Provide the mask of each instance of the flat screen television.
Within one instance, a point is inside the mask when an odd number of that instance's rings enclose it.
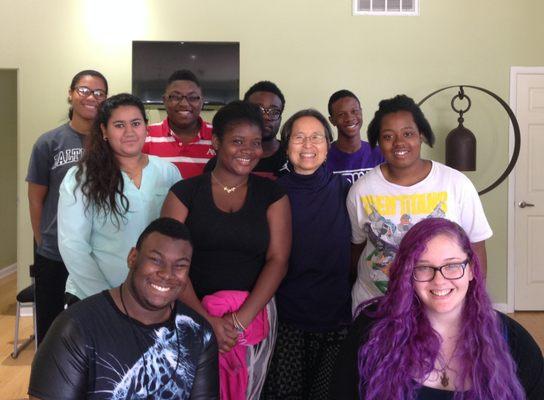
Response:
[[[200,81],[202,88],[204,100],[204,106],[208,109],[212,109],[228,103],[239,98],[239,42],[199,42],[167,41],[132,41],[132,93],[140,98],[147,105],[162,105],[162,97],[169,76],[176,70],[187,69],[192,71]]]

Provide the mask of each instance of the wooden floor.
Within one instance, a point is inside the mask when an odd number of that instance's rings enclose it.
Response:
[[[34,354],[34,342],[20,353],[17,359],[11,359],[13,349],[15,314],[16,276],[13,274],[6,278],[0,279],[0,400],[15,400],[28,399],[27,390],[31,362]],[[544,312],[518,312],[510,315],[524,326],[533,336],[544,353]],[[20,331],[20,338],[28,338],[32,332],[32,318],[23,316]]]
[[[10,358],[13,349],[15,318],[16,274],[13,274],[0,280],[0,399],[5,400],[28,399],[27,391],[30,372],[30,367],[34,353],[34,343],[32,343],[20,353],[17,359]],[[33,330],[31,317],[21,317],[19,336],[22,340],[31,336]]]

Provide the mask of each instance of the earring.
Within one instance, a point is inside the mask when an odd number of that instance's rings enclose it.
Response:
[[[105,136],[103,136],[103,140],[106,141],[107,141],[107,137]]]

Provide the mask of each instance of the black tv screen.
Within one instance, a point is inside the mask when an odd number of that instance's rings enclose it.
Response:
[[[156,105],[162,105],[162,97],[169,76],[176,70],[189,69],[196,75],[201,84],[206,108],[212,108],[223,105],[239,98],[239,42],[208,42],[132,41],[132,93],[140,98],[145,104]]]

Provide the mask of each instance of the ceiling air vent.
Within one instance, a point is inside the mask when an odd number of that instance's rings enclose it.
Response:
[[[419,15],[419,0],[353,0],[353,15],[376,15],[399,16],[415,16]]]

